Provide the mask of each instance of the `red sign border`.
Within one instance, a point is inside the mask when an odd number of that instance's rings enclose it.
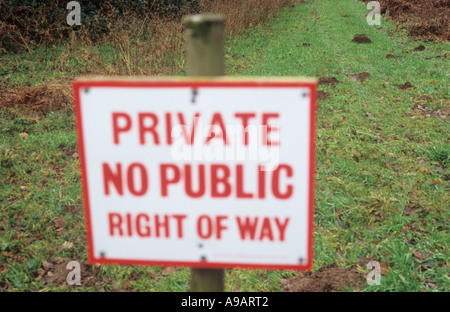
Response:
[[[232,80],[226,79],[222,80],[214,78],[215,80],[191,80],[185,79],[173,80],[77,80],[72,82],[74,98],[74,106],[76,121],[76,126],[81,173],[82,188],[88,246],[88,259],[91,264],[99,264],[139,265],[150,266],[174,266],[198,268],[239,268],[280,270],[284,269],[308,271],[312,270],[314,246],[314,198],[315,176],[315,152],[317,84],[312,80],[276,80],[280,78],[256,80]],[[175,88],[179,87],[202,88],[236,88],[240,87],[247,88],[310,88],[310,144],[309,191],[308,203],[309,209],[308,254],[308,263],[295,265],[234,263],[195,261],[159,261],[128,259],[96,258],[94,254],[94,246],[92,234],[92,228],[86,164],[86,159],[84,147],[83,125],[80,98],[81,89],[90,87],[141,88]]]

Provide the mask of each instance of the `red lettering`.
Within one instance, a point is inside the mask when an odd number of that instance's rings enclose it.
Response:
[[[170,111],[160,115],[153,112],[143,112],[137,113],[136,120],[132,119],[130,114],[123,112],[114,112],[112,115],[112,123],[113,141],[115,145],[120,144],[121,134],[128,132],[132,129],[133,123],[137,124],[137,131],[138,141],[140,145],[144,145],[151,141],[156,145],[162,144],[161,139],[169,146],[173,144],[172,129],[176,123],[175,119],[178,119],[178,124],[181,128],[185,143],[188,145],[193,145],[199,125],[201,114],[196,112],[193,117],[192,125],[188,127],[184,114],[181,112],[176,113],[176,118]],[[262,133],[262,144],[265,146],[280,146],[279,140],[269,138],[271,133],[279,132],[279,126],[275,121],[280,118],[280,114],[275,112],[262,113],[261,119]],[[213,139],[220,139],[225,146],[230,144],[227,134],[226,124],[223,115],[219,112],[215,112],[211,114],[211,120],[209,124],[209,131],[204,143],[209,144]],[[256,118],[258,114],[251,112],[235,112],[234,116],[242,126],[242,141],[244,146],[249,146],[250,142],[250,133],[248,129],[252,119]],[[160,123],[163,123],[160,128]]]
[[[225,165],[211,165],[211,196],[214,197],[228,197],[231,193],[231,186],[228,180],[230,176],[230,169]],[[224,185],[224,189],[221,193],[219,190],[219,185]],[[220,171],[224,172],[223,173],[223,177],[219,177],[218,173]]]
[[[183,221],[188,217],[185,215],[160,215],[156,214],[153,216],[143,213],[138,213],[136,216],[131,213],[126,213],[122,214],[118,213],[108,213],[109,231],[110,236],[125,236],[132,237],[134,236],[144,238],[151,237],[152,234],[151,223],[154,229],[154,238],[170,238],[170,227],[175,225],[178,239],[183,237]],[[175,220],[175,223],[171,224],[171,218]]]
[[[256,239],[261,241],[267,239],[270,241],[274,241],[274,231],[276,232],[278,229],[279,237],[279,241],[285,241],[286,237],[286,230],[290,219],[285,217],[284,221],[276,217],[272,221],[270,217],[265,217],[261,219],[257,217],[245,217],[245,219],[240,217],[236,217],[237,224],[239,231],[241,239],[244,240],[248,239],[250,240],[254,240]]]
[[[209,144],[212,139],[217,138],[218,138],[216,131],[219,127],[221,131],[220,132],[220,136],[223,140],[223,144],[228,145],[228,143],[226,137],[226,131],[224,122],[220,113],[214,113],[212,120],[210,124],[209,136],[204,143]]]
[[[126,132],[130,130],[131,129],[132,121],[130,116],[126,113],[113,113],[112,116],[113,132],[113,136],[114,144],[118,145],[119,143],[119,134],[122,132]],[[122,126],[119,125],[119,119],[120,119],[124,120],[125,124]]]
[[[226,230],[227,226],[222,223],[229,217],[223,215],[215,217],[215,221],[210,217],[206,215],[203,215],[198,218],[197,223],[197,233],[200,238],[204,239],[208,239],[212,237],[215,231],[215,236],[218,240],[222,238],[222,232]]]
[[[110,167],[107,163],[103,163],[102,166],[103,167],[103,171],[104,191],[105,195],[110,195],[110,183],[112,183],[119,195],[123,195],[123,188],[121,164],[119,163],[116,164],[116,171],[117,172],[113,173]]]
[[[152,134],[153,135],[154,143],[155,145],[159,145],[159,137],[156,128],[158,124],[158,118],[155,114],[151,113],[140,113],[139,115],[138,113],[139,125],[139,132],[140,144],[143,145],[146,143],[145,140],[145,135],[147,132]],[[150,119],[151,121],[151,125],[145,125],[145,121],[146,119]]]
[[[171,115],[170,113],[166,113],[165,115],[165,119],[166,123],[165,122],[166,130],[166,137],[167,145],[172,145],[173,140],[172,139],[172,126]]]
[[[178,113],[179,125],[180,123],[182,129],[186,144],[189,145],[193,145],[195,136],[195,132],[198,126],[198,123],[200,119],[200,114],[198,113],[195,114],[192,126],[192,130],[190,132],[190,137],[188,132],[188,128],[185,122],[184,117],[182,113]]]
[[[244,171],[243,165],[237,165],[236,170],[236,186],[237,198],[253,198],[253,194],[251,193],[245,193],[245,191],[243,189],[244,182],[243,173],[243,169]]]
[[[244,136],[243,138],[244,142],[244,146],[248,146],[249,142],[248,132],[246,129],[249,123],[249,119],[252,118],[253,118],[257,115],[254,113],[235,113],[235,117],[241,119],[242,127],[243,125]]]
[[[263,222],[259,239],[262,240],[267,237],[270,241],[273,241],[273,236],[270,221],[270,219],[266,217],[267,218],[264,218]]]
[[[132,163],[129,167],[127,171],[127,176],[128,188],[131,193],[132,194],[136,196],[141,196],[145,194],[147,192],[148,188],[148,175],[145,167],[141,164],[137,163]],[[134,173],[136,167],[140,173],[140,184],[141,188],[137,189],[135,185],[135,177]]]
[[[194,191],[192,185],[192,180],[191,165],[185,165],[185,169],[184,173],[185,179],[185,190],[187,195],[194,198],[202,197],[205,193],[205,167],[204,165],[200,165],[198,166],[199,170],[199,182],[198,191]]]
[[[156,237],[160,238],[160,228],[163,228],[165,233],[165,237],[168,238],[169,236],[169,219],[168,215],[164,215],[164,221],[162,222],[160,222],[159,217],[159,215],[155,215],[155,223]]]
[[[242,218],[238,217],[236,218],[240,234],[242,240],[244,240],[248,237],[252,241],[255,237],[257,224],[258,222],[258,217],[255,217],[253,221],[248,217],[245,217],[245,221],[240,219]]]
[[[216,235],[217,239],[221,239],[222,237],[222,232],[228,228],[226,226],[222,224],[222,221],[227,219],[229,217],[225,216],[216,216],[217,232],[216,230],[217,234]]]
[[[268,146],[278,146],[281,144],[277,141],[273,142],[269,140],[269,135],[271,132],[275,132],[275,130],[278,130],[278,126],[274,127],[268,124],[268,120],[272,118],[279,118],[279,114],[277,113],[264,113],[262,116],[262,124],[263,128],[262,135],[262,141],[263,145]]]
[[[180,180],[180,172],[179,168],[175,165],[171,164],[161,164],[160,166],[161,182],[161,193],[163,197],[167,197],[168,195],[168,185],[171,184],[178,183]],[[173,173],[173,177],[171,178],[168,177],[168,172],[170,169]]]
[[[264,167],[263,165],[259,165],[258,168],[258,198],[263,199],[265,198],[265,191],[266,187],[265,184],[266,176],[265,172]]]
[[[121,225],[122,225],[122,218],[120,214],[116,213],[110,213],[109,216],[109,222],[110,236],[114,236],[115,235],[115,231],[117,228],[118,232],[118,236],[123,236],[123,233]]]
[[[285,219],[284,223],[280,223],[280,220],[277,218],[275,218],[275,221],[278,228],[280,235],[279,241],[284,241],[285,239],[285,232],[290,219],[288,218]]]
[[[151,233],[150,228],[148,224],[150,220],[149,216],[141,213],[142,214],[138,214],[136,218],[136,229],[138,236],[143,237],[150,237],[151,235]],[[146,221],[145,225],[142,225],[141,219],[144,219],[145,223]]]
[[[128,167],[127,172],[127,186],[130,193],[136,196],[141,196],[147,193],[149,186],[148,178],[148,174],[146,169],[144,165],[137,163],[133,163]],[[122,168],[122,164],[117,163],[115,172],[113,172],[109,164],[103,162],[102,166],[103,172],[103,177],[104,191],[105,195],[110,195],[111,191],[110,188],[110,184],[112,184],[118,194],[122,196],[124,193],[123,189]],[[139,171],[140,183],[140,188],[138,189],[135,181],[136,171]]]
[[[211,237],[212,235],[213,230],[212,227],[212,222],[208,215],[203,215],[199,217],[197,221],[197,233],[199,237],[203,239],[207,239]],[[206,225],[206,232],[205,229],[205,223]]]
[[[126,214],[127,228],[127,232],[129,237],[131,237],[133,233],[132,232],[132,218],[130,213],[128,213]]]
[[[287,199],[291,197],[293,193],[293,186],[291,185],[287,185],[287,190],[283,193],[281,193],[280,188],[279,182],[280,180],[280,171],[284,169],[287,173],[287,177],[292,177],[293,175],[293,170],[291,166],[283,164],[280,164],[277,169],[273,171],[272,178],[272,191],[275,197],[279,198],[280,199]]]
[[[173,218],[175,218],[177,222],[177,232],[178,238],[182,238],[183,236],[183,220],[188,216],[184,215],[173,215]]]

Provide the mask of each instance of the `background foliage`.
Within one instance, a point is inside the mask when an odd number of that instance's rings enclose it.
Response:
[[[82,32],[93,40],[109,32],[108,24],[120,18],[131,16],[135,18],[153,17],[164,18],[171,18],[178,17],[184,14],[199,11],[199,0],[108,0],[80,0],[82,25],[74,27],[67,25],[66,18],[68,13],[67,4],[71,1],[51,0],[7,0],[0,2],[0,49],[4,52],[17,52],[24,47],[30,49],[30,46],[43,44],[58,43],[69,37],[73,30],[77,32]]]

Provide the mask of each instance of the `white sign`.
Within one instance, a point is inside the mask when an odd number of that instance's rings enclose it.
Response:
[[[178,79],[157,81],[77,81],[73,82],[90,262],[96,263],[111,263],[145,265],[167,265],[216,268],[245,267],[275,269],[310,269],[312,264],[313,192],[316,82],[307,80],[273,80],[233,81],[222,79],[199,81]]]

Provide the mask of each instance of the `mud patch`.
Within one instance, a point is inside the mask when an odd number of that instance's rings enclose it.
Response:
[[[405,26],[409,31],[412,36],[422,39],[438,40],[450,40],[450,9],[449,0],[379,0],[381,7],[381,12]]]
[[[334,87],[337,85],[335,84],[341,83],[337,78],[330,76],[332,77],[323,77],[319,78],[318,85],[324,85],[332,87]]]
[[[426,106],[423,106],[419,104],[415,104],[412,110],[424,116],[429,117],[433,117],[442,120],[447,120],[449,115],[450,115],[450,109],[436,110],[434,110]]]
[[[4,91],[0,93],[0,109],[11,108],[13,107],[26,108],[27,110],[44,113],[57,109],[71,107],[72,99],[72,92],[69,85],[42,85],[34,87],[24,87],[17,89]]]
[[[419,46],[413,49],[413,51],[424,51],[425,50],[425,46],[421,45],[419,45]]]
[[[43,261],[42,268],[38,270],[37,280],[41,279],[46,284],[65,286],[69,286],[67,280],[68,275],[74,268],[70,266],[67,269],[67,265],[74,260],[66,258],[52,258]],[[85,261],[80,260],[76,260],[80,265],[81,281],[81,286],[95,287],[102,289],[103,283],[113,283],[110,279],[98,277],[99,271],[99,267],[91,265]]]
[[[319,90],[317,93],[317,97],[319,101],[325,100],[329,98],[330,96],[329,94],[323,91]]]
[[[396,58],[398,57],[392,54],[388,54],[387,53],[386,58],[391,59]]]
[[[355,81],[359,81],[361,82],[367,80],[370,76],[370,74],[366,72],[364,72],[354,75],[349,76],[350,80]]]
[[[410,82],[406,82],[402,85],[398,85],[398,88],[404,90],[411,89],[409,88],[414,88],[414,87]]]
[[[367,35],[363,34],[356,34],[354,38],[351,42],[354,42],[362,44],[372,43],[372,41]]]
[[[362,289],[365,285],[366,281],[366,276],[364,273],[352,268],[352,269],[338,267],[337,265],[334,265],[322,268],[315,272],[309,272],[301,273],[295,277],[284,279],[281,281],[283,290],[286,292],[334,292],[343,291],[348,289],[352,289],[357,291]]]

